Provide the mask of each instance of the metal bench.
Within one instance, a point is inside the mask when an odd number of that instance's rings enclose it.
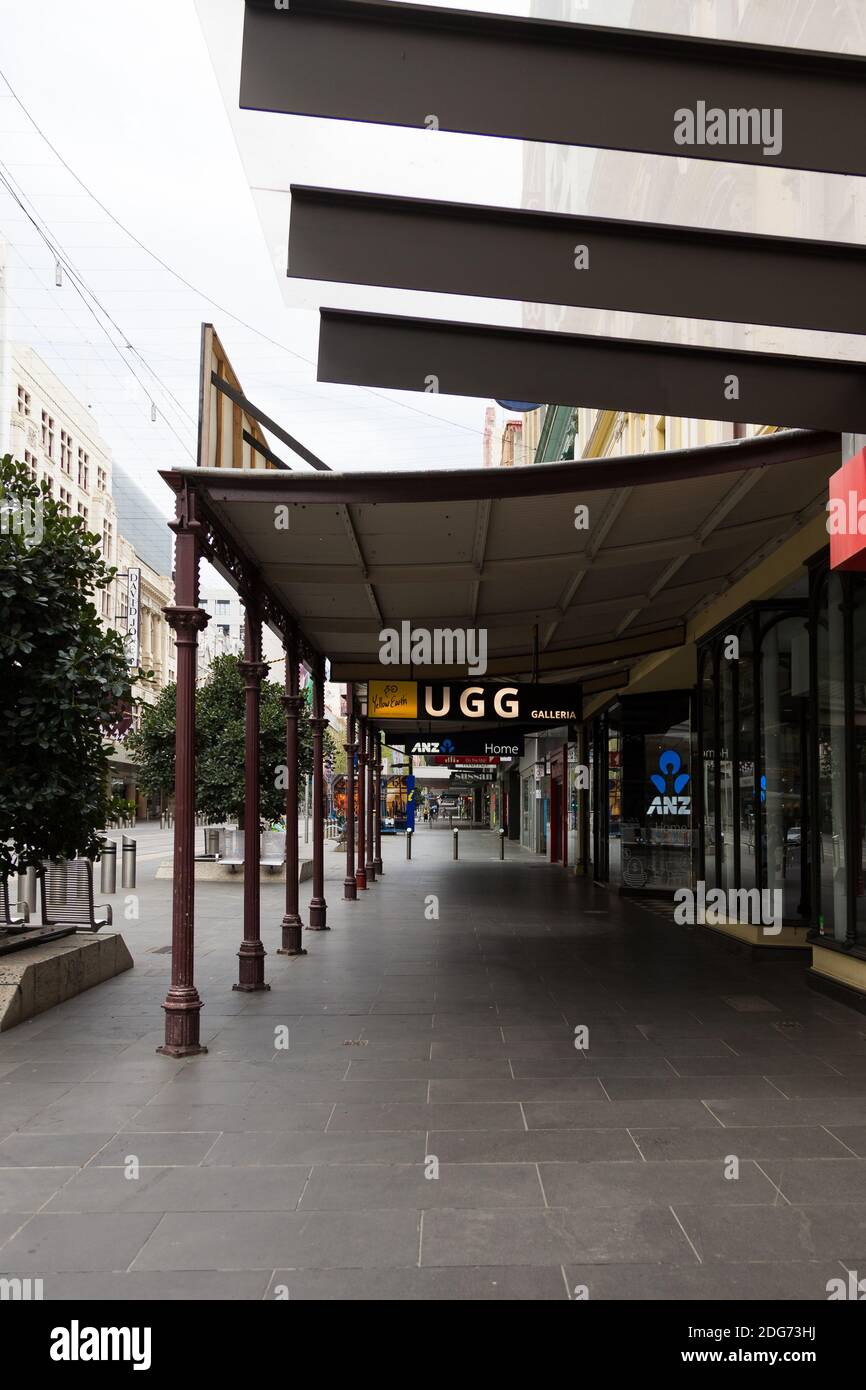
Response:
[[[88,860],[78,859],[56,863],[44,863],[40,877],[43,925],[67,925],[96,932],[103,926],[112,924],[112,910],[109,904],[94,905],[92,864]]]
[[[2,907],[2,918],[0,918],[0,929],[16,932],[25,930],[29,923],[29,907],[26,902],[11,900],[9,894],[9,880],[4,876],[0,876],[0,907]]]
[[[225,840],[226,850],[224,855],[220,856],[219,862],[228,866],[233,874],[238,868],[242,868],[244,863],[244,832],[239,830],[227,830],[225,832]]]
[[[262,835],[260,863],[262,867],[278,871],[284,867],[286,860],[286,841],[285,832],[279,831],[265,831]]]

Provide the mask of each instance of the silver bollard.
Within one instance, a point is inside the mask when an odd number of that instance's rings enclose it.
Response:
[[[459,855],[458,847],[459,837],[459,829],[455,828],[453,830],[453,859],[458,861]]]
[[[411,861],[412,855],[412,842],[413,830],[411,827],[407,827],[406,834],[406,859]]]
[[[123,835],[122,856],[122,888],[136,888],[136,840]]]
[[[101,871],[100,884],[100,890],[103,894],[110,895],[116,892],[116,871],[117,847],[114,842],[107,839],[102,842],[100,857],[100,867]]]
[[[499,856],[500,860],[504,860],[505,844],[505,838],[506,832],[504,828],[499,829],[500,843],[500,852]]]
[[[31,866],[18,875],[17,900],[27,906],[31,919],[36,911],[37,883],[37,871],[36,866]]]

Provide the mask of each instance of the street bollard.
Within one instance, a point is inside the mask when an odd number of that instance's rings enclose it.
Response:
[[[458,861],[459,855],[458,849],[459,835],[459,828],[453,828],[453,859]]]
[[[406,831],[406,859],[411,861],[412,855],[412,841],[413,831],[410,826]]]
[[[28,868],[18,875],[17,901],[26,904],[31,919],[36,911],[37,879],[37,870],[35,865]]]
[[[116,871],[117,847],[115,842],[105,839],[102,843],[100,854],[100,890],[103,894],[112,895],[116,890]]]
[[[122,856],[122,888],[136,888],[136,840],[123,835]]]
[[[500,860],[504,860],[505,852],[505,837],[506,833],[504,828],[499,829],[500,843],[500,852],[499,856]]]

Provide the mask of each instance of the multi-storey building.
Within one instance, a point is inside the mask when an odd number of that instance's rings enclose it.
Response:
[[[137,668],[144,676],[132,686],[136,705],[153,702],[160,690],[175,679],[174,639],[161,609],[172,602],[170,547],[162,539],[169,534],[161,517],[160,547],[149,547],[142,526],[148,519],[144,495],[114,470],[111,453],[91,414],[30,347],[12,345],[5,352],[8,412],[3,424],[2,449],[25,462],[36,482],[47,484],[53,497],[69,514],[82,517],[90,533],[98,536],[104,560],[118,571],[111,585],[94,597],[103,624],[129,636],[129,572],[139,571],[139,599]],[[135,766],[118,740],[111,756],[112,791],[136,802],[140,816],[154,810],[138,792]],[[121,483],[120,492],[124,504],[121,518],[112,492],[116,476]],[[121,531],[121,523],[138,538],[141,531],[141,549]]]

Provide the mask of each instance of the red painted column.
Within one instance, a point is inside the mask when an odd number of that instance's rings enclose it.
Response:
[[[375,846],[374,865],[377,875],[383,875],[381,843],[382,795],[382,773],[383,755],[382,744],[383,736],[381,731],[374,731],[374,749],[376,757],[375,770]]]
[[[366,827],[366,779],[365,772],[367,761],[366,721],[362,716],[358,721],[359,734],[358,741],[358,847],[356,877],[357,890],[367,890],[367,879],[365,859]]]
[[[367,796],[366,871],[368,884],[376,881],[375,850],[375,787],[376,731],[368,721],[367,730]]]
[[[355,870],[355,785],[354,758],[357,745],[354,740],[355,728],[354,699],[354,688],[350,683],[347,687],[346,701],[347,719],[347,741],[344,745],[346,756],[346,875],[344,881],[344,900],[357,900],[357,886]]]
[[[163,1007],[165,1014],[165,1041],[157,1051],[173,1057],[184,1057],[208,1051],[199,1041],[201,1000],[194,983],[194,864],[195,842],[195,709],[197,638],[209,620],[207,613],[198,606],[199,524],[195,514],[195,493],[189,488],[177,497],[177,520],[169,525],[176,535],[175,572],[175,604],[162,610],[175,633],[177,676],[176,689],[175,788],[171,982]]]
[[[282,942],[277,953],[293,956],[307,954],[302,945],[302,921],[299,911],[298,797],[299,775],[298,757],[299,741],[299,723],[304,703],[299,694],[298,664],[295,643],[285,642],[285,694],[282,701],[286,714],[286,749],[287,767],[286,790],[286,883],[285,911],[282,921]]]
[[[327,930],[327,906],[324,894],[324,800],[323,736],[328,722],[324,715],[323,677],[320,670],[313,674],[313,706],[314,716],[310,721],[313,734],[313,895],[310,902],[308,930]]]
[[[265,953],[260,932],[260,841],[261,825],[260,802],[260,688],[268,667],[262,660],[261,614],[249,602],[245,606],[245,655],[239,666],[245,684],[245,730],[244,847],[244,935],[238,952],[239,978],[233,988],[245,992],[256,992],[270,989],[264,978]]]

